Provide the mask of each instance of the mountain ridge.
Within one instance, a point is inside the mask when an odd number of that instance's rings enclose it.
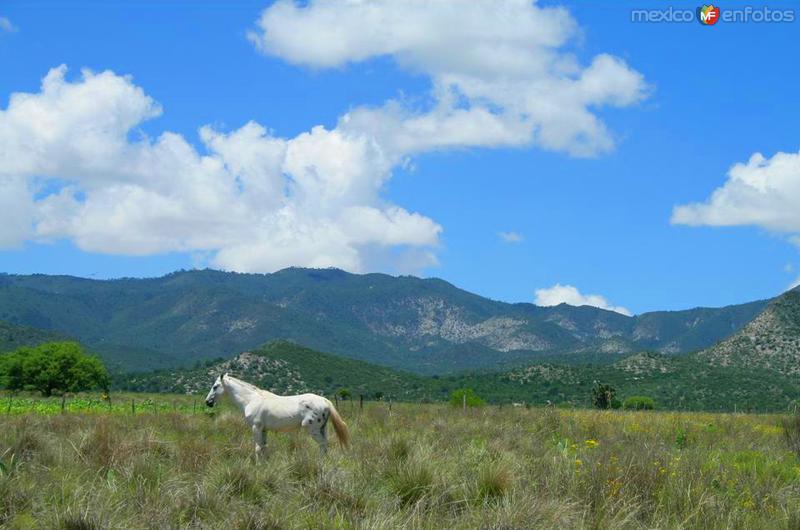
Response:
[[[121,370],[190,365],[197,361],[221,356],[229,357],[274,339],[288,339],[320,351],[425,374],[515,366],[545,356],[565,357],[589,355],[613,357],[648,349],[674,354],[704,349],[734,333],[758,314],[768,301],[758,301],[719,308],[698,308],[674,312],[652,312],[630,317],[591,306],[540,306],[491,300],[461,289],[442,279],[372,273],[359,275],[335,269],[288,268],[271,274],[243,274],[210,270],[180,271],[157,278],[100,280],[64,276],[0,274],[0,320],[73,335]]]
[[[795,376],[800,374],[800,288],[794,288],[771,301],[763,311],[736,333],[699,353],[699,357],[716,366],[738,366],[750,368],[760,368],[775,371],[785,375]]]

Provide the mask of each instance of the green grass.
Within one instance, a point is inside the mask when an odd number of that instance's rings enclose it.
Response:
[[[394,404],[390,414],[386,403],[367,403],[363,412],[352,402],[340,407],[352,433],[352,450],[344,452],[334,442],[327,458],[319,458],[316,446],[307,435],[270,434],[265,458],[253,461],[251,437],[238,412],[226,405],[213,415],[190,412],[191,397],[175,396],[179,412],[159,408],[130,412],[94,408],[89,412],[5,414],[0,405],[0,528],[124,529],[201,528],[265,529],[292,528],[494,528],[695,528],[710,529],[797,528],[800,523],[800,461],[787,443],[783,425],[794,426],[786,416],[768,415],[539,409],[485,407],[464,411],[444,405]],[[162,396],[162,402],[170,403],[174,396]]]
[[[28,392],[13,394],[6,391],[0,398],[0,415],[15,415],[32,414],[49,415],[65,413],[102,414],[113,414],[122,415],[155,413],[180,412],[189,414],[196,413],[214,413],[206,410],[201,395],[179,395],[132,393],[113,393],[111,396],[91,393],[68,394],[62,401],[62,397],[53,397],[45,398],[36,393]]]

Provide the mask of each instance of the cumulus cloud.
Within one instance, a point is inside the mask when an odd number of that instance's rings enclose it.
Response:
[[[581,306],[586,305],[617,312],[628,316],[633,315],[627,308],[620,306],[612,306],[605,297],[594,294],[584,295],[575,287],[571,285],[562,285],[558,283],[549,288],[539,289],[535,290],[535,304],[542,306],[554,306],[563,303],[575,306]]]
[[[540,7],[530,0],[446,0],[431,2],[425,0],[395,1],[312,0],[304,3],[280,0],[264,10],[249,38],[261,52],[314,68],[336,68],[378,57],[391,57],[401,68],[430,77],[432,85],[430,109],[414,109],[393,100],[378,108],[357,108],[345,118],[346,127],[369,131],[394,156],[432,149],[467,146],[515,146],[532,144],[578,156],[590,156],[612,149],[615,139],[595,113],[598,106],[630,106],[645,97],[647,88],[642,75],[614,56],[600,53],[584,66],[568,49],[580,34],[578,26],[567,10],[559,7]]]
[[[291,265],[320,267],[335,266],[356,272],[377,268],[408,273],[435,264],[442,228],[432,219],[389,202],[381,193],[393,170],[419,153],[438,149],[535,145],[576,155],[594,155],[613,148],[613,137],[595,113],[600,106],[630,106],[646,96],[643,77],[617,57],[601,53],[583,64],[568,51],[580,32],[573,18],[563,8],[541,7],[527,0],[444,0],[440,2],[323,0],[298,4],[281,0],[264,10],[250,38],[262,52],[311,68],[334,68],[389,55],[400,67],[431,79],[431,95],[415,108],[403,100],[390,100],[377,107],[354,106],[331,128],[316,126],[290,139],[275,136],[255,121],[225,132],[206,125],[198,129],[199,148],[182,135],[166,131],[151,139],[140,130],[141,123],[160,117],[164,109],[128,76],[84,70],[78,79],[67,79],[66,66],[54,68],[44,78],[38,93],[11,93],[7,109],[0,109],[0,247],[11,247],[26,241],[71,240],[84,251],[132,255],[185,251],[208,260],[209,265],[240,271],[267,272]]]
[[[766,158],[760,153],[753,154],[747,162],[735,164],[728,172],[727,181],[712,193],[705,202],[681,205],[674,208],[671,220],[674,224],[720,226],[753,225],[778,233],[787,234],[791,242],[800,242],[800,161],[800,153],[787,153],[779,152],[771,158]]]
[[[524,240],[524,236],[521,234],[513,231],[505,232],[500,231],[497,235],[503,241],[507,243],[520,243]]]
[[[412,263],[420,267],[436,262],[434,251],[439,242],[440,226],[428,218],[387,202],[380,195],[381,184],[389,177],[393,164],[372,138],[317,126],[291,139],[273,137],[263,126],[253,122],[226,133],[205,125],[198,131],[205,152],[198,151],[181,135],[166,131],[155,139],[144,136],[136,127],[162,113],[161,107],[128,77],[84,70],[78,80],[69,82],[64,65],[48,72],[38,93],[14,93],[0,118],[0,246],[9,247],[31,238],[40,241],[70,239],[83,250],[115,254],[140,255],[177,251],[208,253],[213,266],[242,271],[272,271],[292,264],[319,267],[335,266],[358,272],[368,268],[386,252],[406,249],[408,257],[399,256],[397,263]]]
[[[0,16],[0,32],[7,32],[9,33],[17,31],[17,29],[7,17]]]

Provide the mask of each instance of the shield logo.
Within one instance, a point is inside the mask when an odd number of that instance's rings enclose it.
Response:
[[[720,8],[712,4],[708,5],[704,5],[697,8],[697,18],[699,23],[703,25],[712,25],[716,24],[720,17]]]

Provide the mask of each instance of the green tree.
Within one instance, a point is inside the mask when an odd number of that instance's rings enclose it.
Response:
[[[615,389],[609,384],[596,383],[596,384],[592,390],[592,402],[595,407],[599,409],[606,409],[610,408],[615,400]]]
[[[628,396],[623,402],[623,408],[627,410],[653,410],[655,407],[655,402],[652,397],[644,396]]]
[[[339,397],[343,400],[348,400],[351,396],[351,394],[349,390],[345,388],[341,388],[338,392]]]
[[[479,407],[486,404],[485,400],[479,396],[470,388],[462,388],[453,391],[450,396],[450,403],[454,406],[463,406],[466,398],[466,405],[469,407]]]
[[[50,342],[34,347],[25,347],[0,357],[0,381],[5,388],[12,390],[32,389],[41,392],[45,397],[55,393],[99,389],[107,390],[110,380],[107,371],[100,360],[87,354],[79,344],[72,342]]]

